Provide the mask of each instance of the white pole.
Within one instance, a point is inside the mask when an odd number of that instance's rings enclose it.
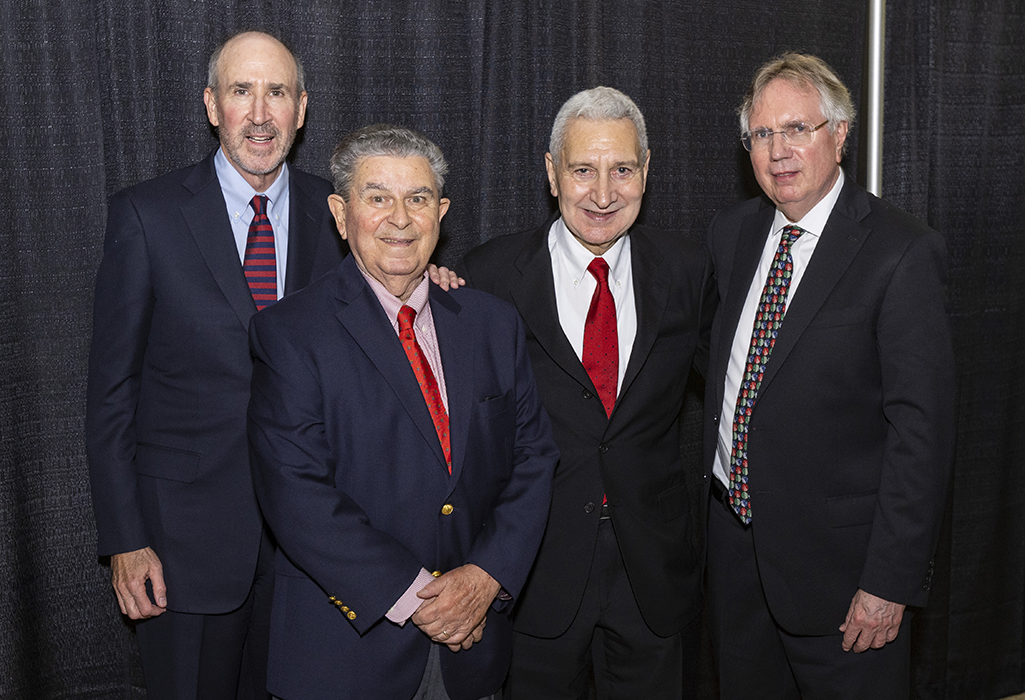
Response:
[[[868,83],[867,106],[863,121],[865,136],[867,140],[866,189],[877,196],[882,196],[882,167],[884,51],[885,47],[885,0],[869,0],[868,35]]]

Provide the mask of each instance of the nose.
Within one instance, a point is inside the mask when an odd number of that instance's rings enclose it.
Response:
[[[782,134],[777,132],[772,134],[770,138],[769,149],[771,160],[781,160],[791,156],[791,147],[788,141],[784,138]]]
[[[614,187],[608,172],[603,172],[598,174],[593,187],[591,199],[596,206],[602,209],[609,207],[614,200],[615,196]]]
[[[392,208],[389,217],[389,222],[398,229],[403,229],[410,224],[410,220],[405,201],[399,198]]]
[[[269,117],[269,111],[264,97],[258,96],[254,98],[251,110],[250,117],[253,124],[257,125],[261,125],[268,121]]]

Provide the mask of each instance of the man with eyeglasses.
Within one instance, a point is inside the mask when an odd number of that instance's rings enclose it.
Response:
[[[743,146],[749,151],[755,176],[771,203],[760,197],[721,212],[711,223],[707,243],[714,261],[721,305],[713,328],[706,405],[705,452],[709,497],[707,562],[713,632],[723,699],[902,698],[909,697],[909,606],[924,606],[930,586],[932,563],[952,461],[954,417],[954,363],[943,292],[947,256],[941,236],[846,178],[840,167],[854,111],[848,91],[825,63],[813,56],[787,54],[759,68],[740,110]]]

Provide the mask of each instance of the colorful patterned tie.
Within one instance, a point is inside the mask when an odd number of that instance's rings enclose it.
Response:
[[[748,471],[747,450],[748,426],[767,363],[778,334],[786,309],[787,299],[793,268],[793,259],[790,251],[791,245],[805,232],[797,226],[788,226],[783,229],[781,241],[774,256],[765,286],[759,300],[743,378],[740,385],[733,424],[733,440],[730,464],[729,503],[744,523],[750,523],[752,519],[751,504],[748,488]]]
[[[256,212],[249,228],[243,264],[244,273],[258,311],[274,303],[277,299],[276,261],[273,229],[267,213],[267,195],[255,195],[249,204]]]
[[[452,471],[449,428],[449,418],[445,408],[437,381],[416,339],[413,328],[413,321],[416,311],[405,304],[400,310],[398,316],[399,336],[418,382],[432,419],[443,450],[449,475]]]
[[[597,279],[597,286],[592,297],[585,322],[582,358],[582,363],[596,389],[606,411],[607,417],[611,416],[617,394],[618,382],[618,364],[619,356],[616,312],[614,300],[608,285],[609,266],[603,258],[595,257],[586,269]]]

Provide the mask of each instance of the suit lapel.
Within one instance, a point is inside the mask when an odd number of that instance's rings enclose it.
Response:
[[[623,382],[618,397],[625,395],[646,360],[661,327],[668,300],[670,285],[662,270],[663,257],[657,247],[640,228],[636,228],[629,233],[631,244],[631,262],[637,314],[637,330]],[[620,401],[617,396],[617,408]]]
[[[459,316],[461,307],[448,293],[439,291],[433,283],[428,292],[442,360],[448,402],[450,443],[452,462],[452,477],[458,478],[463,467],[469,430],[470,412],[474,404],[473,389],[473,370],[478,336],[474,329],[468,328]],[[433,443],[440,444],[435,434]]]
[[[736,241],[726,295],[719,311],[723,320],[718,324],[719,336],[716,340],[716,352],[714,372],[709,375],[720,379],[716,383],[717,400],[715,406],[722,406],[724,383],[735,333],[740,332],[750,337],[752,328],[738,329],[738,325],[745,301],[758,265],[759,260],[771,227],[774,211],[772,207],[763,207],[748,217],[742,225]]]
[[[521,317],[538,343],[554,362],[583,386],[594,391],[594,386],[564,333],[559,319],[554,287],[551,259],[548,247],[548,232],[553,219],[528,238],[513,264],[522,276],[511,288],[511,297]]]
[[[357,266],[353,256],[347,256],[339,268],[337,299],[343,303],[335,316],[378,371],[397,397],[407,413],[434,453],[443,469],[447,473],[444,456],[434,424],[415,376],[395,331],[374,294],[367,284]],[[450,404],[454,401],[450,392]]]
[[[285,281],[286,295],[304,287],[310,282],[315,259],[317,246],[320,239],[318,235],[318,221],[313,217],[313,212],[322,212],[326,203],[316,202],[305,188],[301,172],[289,167],[289,233],[287,267]]]
[[[764,393],[773,378],[811,321],[861,248],[870,231],[859,223],[869,212],[867,197],[849,178],[832,211],[799,286],[789,302],[784,319],[762,380],[760,393]]]
[[[226,206],[216,174],[212,153],[194,169],[182,183],[195,196],[180,208],[186,223],[215,281],[244,328],[248,329],[250,317],[257,311],[245,278],[226,211]]]

